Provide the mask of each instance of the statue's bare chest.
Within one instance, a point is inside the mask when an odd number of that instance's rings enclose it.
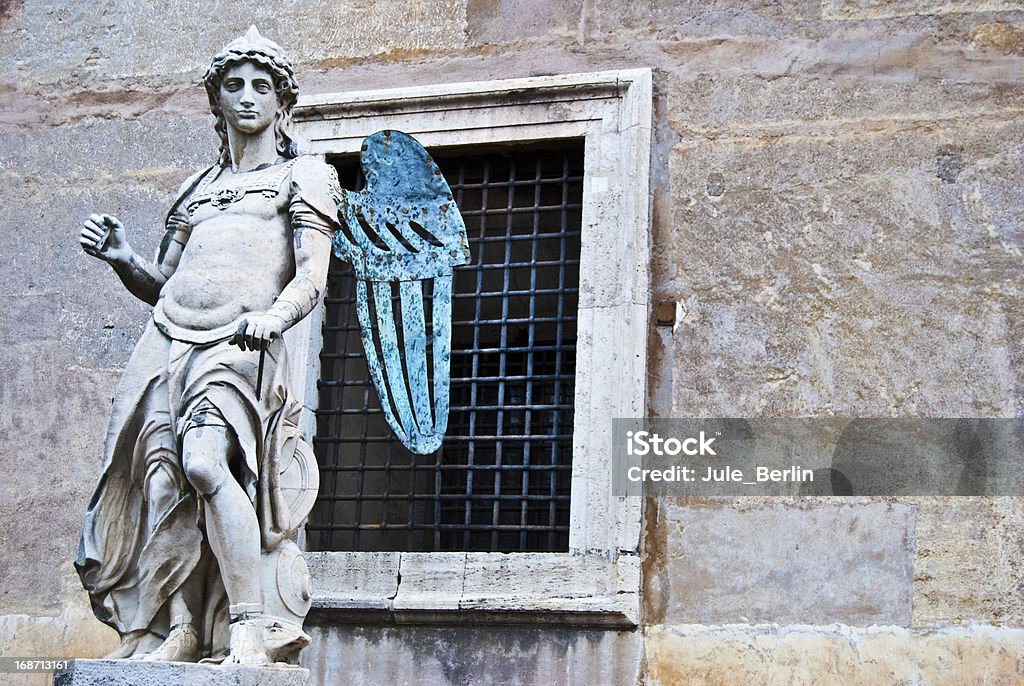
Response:
[[[232,322],[244,313],[264,310],[271,306],[281,290],[294,273],[294,255],[289,217],[291,162],[241,174],[223,173],[203,179],[183,203],[190,225],[189,236],[176,269],[161,291],[163,316],[174,325],[192,330],[212,330]]]
[[[227,170],[209,174],[201,181],[187,199],[184,208],[189,218],[193,237],[215,230],[221,233],[245,233],[256,228],[278,232],[287,226],[287,212],[290,199],[288,189],[291,171],[294,161],[242,173],[232,173]]]

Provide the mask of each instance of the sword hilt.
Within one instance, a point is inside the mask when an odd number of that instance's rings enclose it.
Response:
[[[256,390],[256,399],[261,400],[261,392],[263,381],[266,348],[261,348],[258,366],[258,372]]]

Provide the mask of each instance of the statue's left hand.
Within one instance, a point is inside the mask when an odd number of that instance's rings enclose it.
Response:
[[[264,350],[283,333],[286,324],[282,318],[272,314],[265,314],[242,320],[236,332],[228,342],[237,346],[243,350]]]

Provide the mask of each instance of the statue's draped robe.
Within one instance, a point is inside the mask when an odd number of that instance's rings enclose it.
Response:
[[[259,354],[227,343],[239,320],[210,332],[183,329],[167,319],[159,301],[117,387],[105,440],[102,473],[85,517],[76,565],[97,617],[122,634],[144,629],[165,637],[174,619],[169,616],[168,600],[194,574],[204,585],[202,613],[193,620],[202,630],[205,655],[223,653],[226,641],[227,601],[215,560],[204,537],[203,502],[191,488],[182,470],[179,450],[190,412],[200,405],[216,407],[236,437],[241,453],[230,462],[233,474],[255,505],[265,550],[293,532],[280,527],[297,525],[281,508],[284,501],[267,474],[278,474],[301,438],[297,426],[302,405],[288,387],[288,367],[282,338],[267,349],[260,400],[256,398]],[[339,193],[333,173],[325,173],[323,161],[309,157],[296,159],[282,181],[277,196],[261,195],[282,208],[273,221],[289,222],[292,228],[333,233],[332,213],[336,211]],[[164,503],[148,503],[146,483],[159,470],[177,485],[177,495]],[[196,177],[192,177],[168,218],[168,226],[192,221],[186,208],[196,204]],[[239,214],[241,220],[253,220],[244,214],[254,203],[241,201],[216,211]]]

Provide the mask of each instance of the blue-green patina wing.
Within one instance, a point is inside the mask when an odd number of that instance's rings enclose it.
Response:
[[[446,180],[425,149],[414,138],[397,131],[380,131],[364,140],[360,159],[366,183],[363,192],[344,192],[339,209],[341,228],[333,238],[335,256],[352,264],[357,283],[357,310],[368,367],[386,420],[404,445],[414,453],[427,454],[439,449],[446,429],[449,405],[453,267],[467,263],[470,257],[465,226]],[[427,336],[424,287],[431,280],[431,336]],[[398,301],[400,312],[396,312],[392,302]]]

